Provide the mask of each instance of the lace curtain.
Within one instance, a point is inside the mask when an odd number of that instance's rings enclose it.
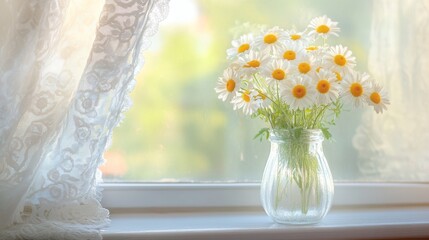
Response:
[[[100,192],[96,185],[101,179],[97,168],[103,161],[102,155],[109,141],[112,130],[120,121],[122,112],[131,105],[128,94],[133,87],[135,75],[142,65],[141,51],[148,45],[148,38],[156,32],[159,23],[167,14],[168,0],[53,0],[39,1],[17,0],[10,1],[4,0],[0,2],[0,194],[0,239],[101,239],[99,229],[108,223],[108,211],[100,205]]]
[[[421,0],[378,0],[373,2],[374,6],[369,63],[369,69],[372,75],[387,88],[391,102],[388,111],[380,115],[369,113],[365,113],[354,138],[354,145],[359,153],[358,163],[363,178],[367,179],[398,181],[429,181],[429,153],[428,149],[429,137],[429,127],[428,123],[429,113],[427,105],[429,101],[428,89],[429,85],[429,19],[429,1]]]

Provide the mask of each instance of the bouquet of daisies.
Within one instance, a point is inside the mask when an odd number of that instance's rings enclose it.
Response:
[[[347,47],[342,45],[330,46],[327,41],[330,36],[337,36],[340,31],[337,23],[324,16],[313,19],[304,31],[296,31],[295,29],[285,30],[277,26],[267,30],[263,30],[258,34],[246,34],[232,41],[232,48],[228,49],[227,53],[230,63],[219,80],[215,90],[218,94],[219,99],[232,103],[235,110],[242,110],[244,114],[259,117],[266,121],[272,129],[321,129],[329,139],[328,125],[334,123],[344,104],[349,103],[356,107],[367,105],[372,106],[377,113],[382,113],[389,101],[383,88],[367,73],[354,70],[356,60],[352,53]],[[264,129],[267,134],[269,129]]]

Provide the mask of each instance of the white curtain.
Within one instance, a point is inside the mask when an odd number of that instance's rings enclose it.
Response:
[[[428,122],[429,118],[429,12],[429,0],[375,0],[373,4],[373,20],[371,38],[371,45],[369,61],[369,69],[372,75],[386,87],[389,93],[391,104],[386,112],[380,115],[370,112],[364,114],[361,125],[357,130],[354,140],[354,145],[359,153],[358,165],[363,179],[369,179],[395,181],[429,181],[429,126]]]
[[[121,114],[130,104],[128,94],[133,87],[135,74],[139,71],[142,65],[141,51],[148,45],[148,38],[156,32],[159,23],[167,14],[168,0],[43,0],[39,1],[19,0],[0,0],[0,199],[0,239],[101,239],[99,229],[108,223],[108,211],[100,205],[100,192],[96,185],[101,179],[97,168],[103,161],[102,154],[108,144],[113,129],[121,119]]]

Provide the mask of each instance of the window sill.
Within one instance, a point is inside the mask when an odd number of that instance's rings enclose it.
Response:
[[[177,240],[184,239],[301,239],[360,239],[429,238],[429,205],[419,206],[359,207],[340,207],[332,209],[322,222],[317,225],[295,226],[275,224],[259,209],[251,211],[242,211],[233,210],[215,211],[167,212],[162,209],[158,211],[154,210],[149,213],[133,213],[122,210],[118,212],[112,211],[111,217],[112,221],[111,226],[102,231],[103,239],[107,240],[118,239],[173,239]]]

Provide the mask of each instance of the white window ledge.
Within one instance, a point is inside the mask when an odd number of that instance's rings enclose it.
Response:
[[[112,221],[111,226],[102,231],[103,239],[107,240],[118,239],[149,239],[153,240],[162,239],[186,240],[193,239],[272,239],[398,239],[429,238],[429,206],[410,206],[368,207],[346,208],[342,207],[332,209],[321,223],[316,225],[298,226],[274,224],[266,214],[260,210],[250,211],[233,211],[179,212],[173,213],[160,210],[149,213],[115,212],[113,211],[111,217]]]
[[[336,183],[332,209],[321,223],[317,225],[295,226],[275,224],[263,211],[259,199],[259,184],[254,183],[248,184],[147,184],[113,183],[103,185],[104,189],[102,205],[111,210],[112,225],[102,231],[105,240],[118,239],[172,239],[176,240],[185,239],[310,239],[389,239],[400,238],[404,239],[421,238],[429,239],[429,183]]]

